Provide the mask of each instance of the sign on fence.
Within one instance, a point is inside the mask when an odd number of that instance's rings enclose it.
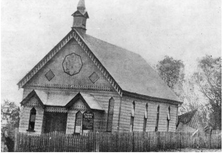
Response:
[[[94,121],[94,116],[93,112],[89,111],[86,111],[83,115],[83,130],[89,130],[93,131]]]

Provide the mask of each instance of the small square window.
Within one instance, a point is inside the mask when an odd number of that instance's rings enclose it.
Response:
[[[53,72],[50,70],[45,74],[45,78],[46,77],[48,81],[51,81],[54,77],[55,76]]]
[[[93,83],[95,83],[99,78],[98,74],[94,72],[89,76],[90,81]]]

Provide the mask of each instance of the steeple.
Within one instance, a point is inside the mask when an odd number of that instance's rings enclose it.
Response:
[[[85,10],[85,0],[80,0],[77,6],[77,8],[78,10],[83,9]]]
[[[71,15],[74,17],[72,29],[76,29],[77,30],[81,33],[85,33],[86,31],[86,21],[89,17],[85,7],[85,0],[79,0],[77,7],[77,11],[76,11]]]

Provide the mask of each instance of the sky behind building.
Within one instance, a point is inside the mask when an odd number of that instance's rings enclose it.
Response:
[[[151,66],[156,65],[158,61],[163,59],[166,54],[174,58],[182,60],[186,67],[186,73],[193,73],[197,60],[207,54],[212,55],[216,57],[221,55],[221,0],[138,0],[85,0],[87,10],[89,14],[89,18],[86,25],[88,34],[108,42],[140,54]],[[19,103],[22,99],[22,89],[18,90],[17,83],[67,34],[71,29],[73,18],[71,15],[76,9],[78,0],[1,0],[1,21],[1,31],[1,98],[2,101],[6,99]]]

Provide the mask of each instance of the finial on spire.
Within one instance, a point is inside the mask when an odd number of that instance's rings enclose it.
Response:
[[[85,9],[85,0],[79,0],[79,2],[77,6],[78,11],[80,9],[86,10]]]

